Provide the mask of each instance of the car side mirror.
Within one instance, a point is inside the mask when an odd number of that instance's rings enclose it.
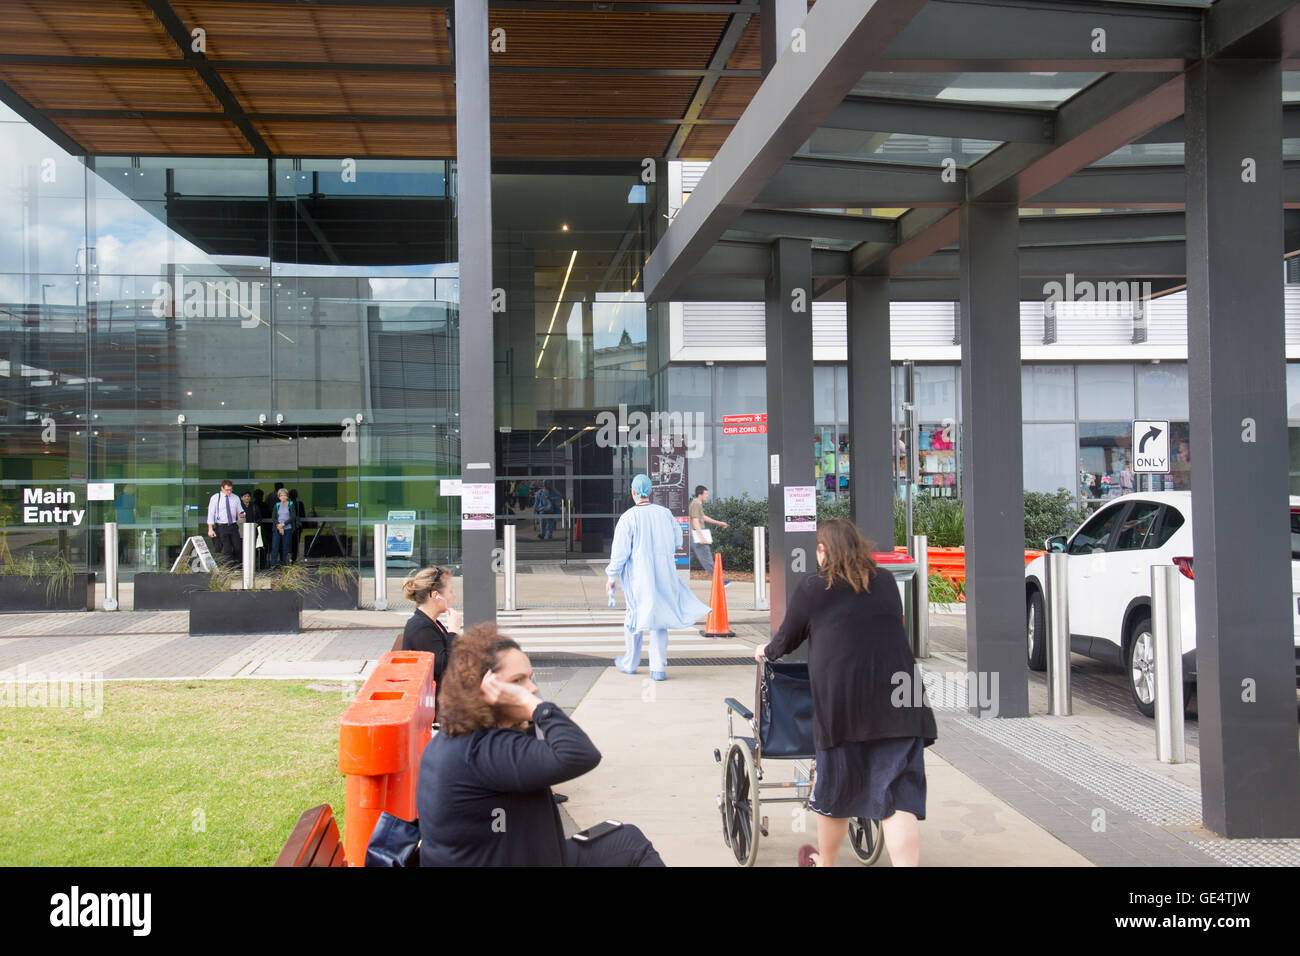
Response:
[[[1048,552],[1064,552],[1066,549],[1066,539],[1064,535],[1056,535],[1045,540],[1045,547]]]

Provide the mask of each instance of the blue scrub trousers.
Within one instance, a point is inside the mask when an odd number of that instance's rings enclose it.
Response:
[[[666,657],[668,637],[668,630],[664,628],[643,632],[635,632],[625,626],[625,639],[626,653],[614,661],[617,667],[627,673],[635,673],[640,663],[643,633],[649,633],[649,666],[651,671],[666,672]]]

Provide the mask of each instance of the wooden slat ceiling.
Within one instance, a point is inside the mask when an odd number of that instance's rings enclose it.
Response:
[[[111,0],[0,0],[0,75],[9,103],[76,153],[145,155],[275,155],[313,157],[453,157],[455,87],[447,2],[439,6],[369,2],[318,4],[240,0]],[[758,18],[751,5],[732,14],[716,11],[721,0],[675,0],[676,10],[619,9],[623,0],[599,10],[546,9],[549,0],[535,0],[527,9],[490,9],[490,27],[504,30],[505,49],[492,52],[493,156],[514,159],[667,157],[671,144],[681,143],[680,158],[711,158],[758,86]],[[733,16],[748,24],[734,50],[720,47]],[[186,35],[199,27],[205,32],[206,52],[191,53]],[[711,91],[703,106],[693,101],[702,84]],[[688,8],[695,2],[711,5],[697,14]]]

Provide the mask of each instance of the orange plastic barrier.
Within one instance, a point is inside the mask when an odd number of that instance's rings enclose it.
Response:
[[[721,554],[715,554],[715,560],[710,599],[710,611],[706,619],[706,625],[703,633],[705,637],[731,637],[735,634],[730,628],[727,608]]]
[[[927,549],[929,569],[930,573],[938,573],[952,581],[964,584],[966,577],[966,560],[964,547],[943,548],[935,547]],[[1026,564],[1045,552],[1039,550],[1025,549],[1024,556]],[[906,549],[899,545],[894,552],[905,553]]]
[[[383,655],[375,669],[341,719],[338,762],[340,771],[346,775],[344,829],[345,855],[349,866],[363,866],[367,845],[380,814],[385,811],[408,821],[417,818],[416,797],[420,756],[430,739],[435,712],[434,654],[425,652],[390,652]]]

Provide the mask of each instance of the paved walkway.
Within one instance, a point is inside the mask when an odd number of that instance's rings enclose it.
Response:
[[[965,707],[965,636],[963,615],[933,614],[926,684],[939,722],[939,741],[927,751],[928,817],[922,827],[922,862],[928,865],[1300,865],[1300,840],[1223,840],[1201,828],[1197,722],[1188,721],[1188,763],[1171,767],[1154,760],[1154,725],[1134,711],[1121,675],[1075,656],[1073,717],[1048,718],[1043,675],[1030,674],[1030,718],[1008,720],[972,718]],[[650,682],[645,664],[636,678],[617,673],[606,663],[621,647],[621,611],[590,603],[580,608],[535,608],[499,615],[499,624],[531,653],[544,694],[569,710],[600,746],[605,758],[593,773],[563,786],[571,798],[565,809],[580,826],[611,817],[637,823],[652,836],[668,863],[735,865],[723,842],[716,800],[722,777],[711,751],[725,746],[724,697],[753,698],[752,648],[768,639],[767,613],[749,610],[750,588],[744,584],[744,598],[729,602],[735,639],[705,640],[692,630],[672,633],[669,681]],[[301,635],[188,637],[186,612],[110,612],[0,616],[0,681],[54,671],[101,674],[105,679],[264,678],[360,681],[396,640],[410,607],[382,611],[304,612]],[[789,803],[768,805],[769,835],[760,841],[759,865],[788,865],[800,844],[815,839],[815,820]],[[573,595],[571,581],[586,578],[599,589],[599,576],[534,573],[540,593]],[[765,761],[766,779],[793,779],[793,761]]]

